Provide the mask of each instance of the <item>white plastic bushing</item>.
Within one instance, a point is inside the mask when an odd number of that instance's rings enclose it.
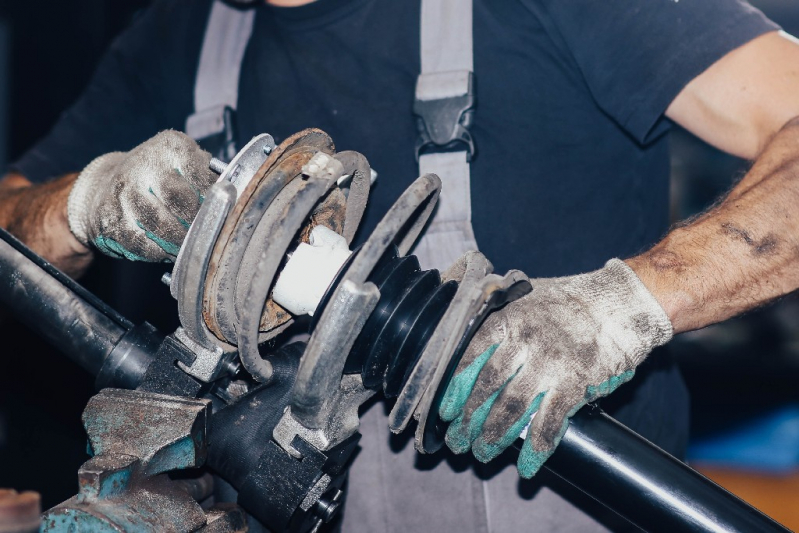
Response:
[[[302,315],[307,314],[312,316],[319,303],[341,267],[351,254],[345,238],[324,226],[316,226],[312,231],[309,238],[310,244],[301,243],[291,256],[276,282],[272,295],[274,301],[294,315]]]

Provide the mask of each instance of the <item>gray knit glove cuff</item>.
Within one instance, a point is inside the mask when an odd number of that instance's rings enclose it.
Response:
[[[78,241],[89,247],[94,237],[91,233],[91,214],[95,212],[98,193],[102,181],[110,180],[114,168],[127,156],[127,152],[112,152],[96,158],[89,163],[79,175],[72,188],[68,197],[67,208],[68,223],[71,231]]]
[[[575,277],[575,290],[583,290],[589,300],[593,303],[596,316],[608,318],[602,323],[615,326],[610,336],[623,347],[628,354],[636,354],[632,364],[637,365],[656,347],[666,344],[673,336],[673,327],[665,311],[633,270],[621,259],[610,259],[603,268],[581,278]]]

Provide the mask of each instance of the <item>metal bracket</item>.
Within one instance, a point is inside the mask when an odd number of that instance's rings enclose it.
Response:
[[[179,327],[174,333],[174,337],[183,344],[197,356],[191,365],[187,365],[180,361],[176,363],[181,369],[190,375],[206,383],[213,381],[227,369],[228,365],[234,361],[237,355],[236,351],[227,351],[218,346],[206,347],[195,341],[186,333],[184,329]]]
[[[294,438],[298,436],[321,451],[327,451],[343,442],[357,433],[360,420],[358,414],[359,407],[368,399],[375,394],[375,391],[366,389],[363,385],[360,374],[342,375],[339,387],[324,406],[327,417],[319,429],[309,428],[292,410],[292,406],[287,406],[272,435],[273,440],[290,455],[296,458],[302,458],[302,452],[293,447]]]

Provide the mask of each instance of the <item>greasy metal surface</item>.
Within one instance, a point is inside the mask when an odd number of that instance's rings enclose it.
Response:
[[[130,455],[109,453],[94,456],[82,465],[78,473],[78,478],[80,491],[77,497],[79,503],[95,502],[101,499],[107,499],[122,496],[128,490],[141,463],[140,459]]]
[[[235,290],[234,308],[239,326],[246,313],[253,311],[256,316],[251,317],[260,320],[261,312],[278,267],[283,260],[286,253],[294,242],[295,236],[310,218],[314,208],[333,183],[329,180],[302,177],[287,184],[270,205],[268,210],[262,216],[252,236],[252,243],[244,252],[240,260]],[[254,282],[266,286],[265,294],[258,297],[259,302],[248,302],[247,299],[252,291]],[[237,335],[242,336],[242,329],[238,328]]]
[[[200,505],[165,476],[138,479],[131,474],[126,480],[108,478],[106,484],[111,485],[104,496],[91,496],[82,492],[77,496],[47,511],[42,518],[42,531],[64,533],[83,532],[158,533],[167,531],[175,533],[188,533],[196,531],[205,526],[207,519]]]
[[[208,329],[203,318],[203,303],[202,298],[209,262],[217,239],[224,223],[235,202],[236,194],[235,188],[229,181],[220,181],[213,185],[206,194],[203,204],[189,230],[176,260],[170,287],[172,296],[177,300],[180,323],[187,336],[203,347],[213,351],[220,345],[219,341]]]
[[[182,327],[180,340],[198,356],[190,366],[182,365],[183,371],[206,383],[216,379],[237,347],[244,365],[259,381],[268,381],[270,371],[268,362],[261,359],[257,349],[258,344],[276,335],[291,323],[293,317],[269,298],[270,289],[278,269],[301,227],[307,231],[316,224],[327,225],[351,240],[362,216],[370,186],[371,170],[365,157],[355,151],[335,154],[332,141],[323,131],[310,129],[295,134],[275,149],[271,136],[262,135],[255,138],[226,166],[216,164],[217,171],[221,171],[220,181],[211,188],[189,232],[176,262],[170,285],[172,295],[177,299]],[[319,154],[333,155],[328,168],[312,165],[313,172],[304,168]],[[343,175],[341,189],[334,186]],[[327,194],[333,187],[336,194]]]
[[[112,453],[132,456],[140,460],[142,471],[148,475],[153,475],[170,470],[188,468],[201,465],[205,461],[206,425],[210,407],[210,400],[177,397],[158,394],[117,389],[105,389],[90,399],[82,417],[93,453],[99,455]]]
[[[262,181],[263,186],[256,191],[244,211],[240,223],[234,230],[230,241],[223,251],[219,269],[215,278],[215,300],[208,302],[215,306],[215,316],[218,327],[224,337],[234,344],[238,344],[238,331],[235,308],[237,303],[236,298],[236,289],[240,277],[250,275],[243,264],[248,253],[257,253],[265,243],[261,234],[260,241],[254,236],[264,217],[273,209],[273,204],[287,188],[303,184],[295,181],[300,175],[301,166],[314,154],[307,146],[304,151],[287,154],[285,158],[279,161],[269,176]]]
[[[310,129],[292,135],[271,152],[241,193],[218,237],[208,268],[203,299],[205,321],[211,331],[218,337],[236,345],[235,316],[233,297],[241,259],[261,218],[270,204],[285,185],[299,176],[303,165],[317,152],[334,153],[333,141],[323,131]]]
[[[212,344],[209,348],[196,342],[193,337],[189,336],[183,328],[179,327],[174,333],[174,337],[187,347],[196,356],[191,365],[187,365],[180,361],[177,362],[178,367],[190,375],[202,381],[207,383],[216,379],[224,369],[223,362],[228,361],[235,357],[236,352],[231,350],[225,350],[220,346]]]
[[[339,286],[323,314],[330,318],[321,320],[312,335],[301,362],[292,397],[292,411],[306,427],[316,429],[324,426],[330,415],[331,405],[337,395],[347,355],[379,298],[379,292],[371,282],[360,285],[346,279]]]
[[[341,443],[356,433],[359,427],[358,408],[367,400],[374,395],[375,391],[366,389],[363,385],[359,374],[341,376],[337,391],[329,397],[329,401],[325,403],[324,408],[327,413],[327,418],[321,422],[319,428],[309,427],[294,414],[292,405],[286,410],[273,431],[272,437],[282,448],[295,457],[299,457],[300,452],[293,448],[292,443],[297,435],[321,451],[326,451]]]
[[[236,155],[226,167],[219,177],[223,181],[229,182],[236,188],[236,195],[240,196],[248,184],[250,179],[254,176],[263,163],[266,156],[274,150],[275,144],[273,137],[268,134],[262,134],[255,137],[241,150]]]
[[[247,289],[238,315],[238,345],[241,362],[257,381],[266,382],[271,378],[272,370],[268,359],[262,359],[258,351],[259,337],[259,328],[264,304],[271,289],[276,273],[286,251],[315,206],[336,181],[310,177],[294,183],[302,184],[295,193],[269,211],[273,216],[263,217],[254,234],[254,240],[263,237],[264,246],[254,251],[248,250],[242,261],[239,273],[238,287]]]
[[[248,531],[247,520],[246,515],[242,509],[236,505],[231,503],[218,503],[206,512],[207,525],[199,531],[202,533],[244,533]]]
[[[293,244],[300,229],[315,224],[313,217],[318,214],[320,223],[335,226],[350,241],[362,216],[370,185],[371,172],[366,158],[354,151],[334,155],[331,162],[336,164],[335,172],[325,174],[322,167],[315,176],[303,176],[303,168],[318,154],[333,155],[333,141],[323,132],[311,129],[295,134],[278,147],[264,151],[256,148],[263,142],[256,138],[226,167],[195,222],[179,257],[171,287],[173,295],[178,299],[186,337],[198,344],[201,349],[184,341],[198,356],[191,367],[183,368],[194,377],[207,382],[217,378],[229,351],[237,347],[245,368],[260,381],[268,381],[271,372],[269,362],[259,357],[258,344],[279,333],[291,323],[291,316],[269,299],[270,289],[284,256]],[[323,213],[314,210],[324,196],[332,202],[339,197],[327,194],[344,172],[350,176],[343,186],[342,208],[328,209]],[[231,209],[232,192],[226,180],[233,180],[240,195]],[[261,163],[256,170],[254,162],[260,159]],[[342,220],[320,220],[332,217]]]
[[[344,279],[360,284],[365,283],[377,263],[391,245],[396,243],[400,256],[404,256],[412,246],[427,222],[437,202],[441,188],[441,180],[435,174],[427,174],[418,178],[403,193],[382,219],[359,252]]]
[[[337,395],[338,384],[350,349],[379,298],[379,293],[374,285],[367,281],[374,268],[392,244],[397,244],[401,255],[410,248],[432,212],[440,191],[440,181],[436,175],[426,175],[419,178],[406,190],[383,218],[348,268],[341,281],[334,291],[331,302],[323,311],[311,338],[300,366],[292,401],[292,412],[307,428],[321,429],[329,415],[329,409],[325,406]]]
[[[67,533],[75,531],[117,531],[128,533],[171,531],[177,533],[193,533],[207,524],[207,517],[193,496],[204,497],[208,492],[208,483],[196,483],[197,479],[172,482],[166,472],[203,466],[207,451],[206,427],[211,401],[116,389],[104,389],[89,401],[83,415],[84,422],[94,456],[81,467],[78,474],[79,494],[44,514],[42,530]],[[214,531],[241,531],[232,525],[226,529],[224,519]]]
[[[342,151],[333,156],[344,166],[344,175],[352,176],[345,190],[347,197],[347,205],[344,220],[344,226],[342,234],[350,244],[360,224],[367,203],[371,185],[371,168],[365,156],[356,151]]]

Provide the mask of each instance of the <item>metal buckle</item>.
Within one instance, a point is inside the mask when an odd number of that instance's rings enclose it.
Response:
[[[417,129],[419,133],[416,143],[415,151],[417,162],[421,154],[428,151],[450,150],[460,144],[465,145],[467,153],[467,161],[471,161],[475,153],[475,145],[474,140],[469,130],[473,121],[473,111],[477,100],[473,88],[473,74],[469,72],[467,87],[463,95],[427,100],[420,99],[418,90],[414,103],[413,112],[417,119]]]

